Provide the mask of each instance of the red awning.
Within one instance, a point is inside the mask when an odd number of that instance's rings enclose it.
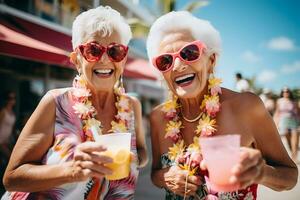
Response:
[[[60,27],[59,25],[55,25],[52,23],[44,20],[32,15],[23,12],[7,6],[1,5],[0,14],[0,23],[5,26],[17,32],[39,41],[46,43],[69,52],[72,51],[71,36],[71,31],[65,28]]]
[[[46,63],[51,64],[73,68],[75,69],[69,60],[69,54],[72,50],[71,39],[71,34],[52,29],[52,28],[45,25],[45,22],[41,23],[36,23],[35,20],[28,20],[35,17],[25,13],[24,12],[21,16],[20,11],[7,11],[2,9],[0,13],[0,54]],[[146,60],[129,57],[124,72],[124,76],[132,78],[156,80],[157,76],[154,69],[150,66]],[[26,15],[26,17],[21,17],[22,15]],[[11,8],[8,10],[15,10]]]
[[[20,58],[32,60],[45,63],[63,66],[69,67],[73,67],[69,60],[68,52],[56,47],[34,39],[13,30],[1,24],[0,25],[0,54],[2,54]]]
[[[151,66],[150,65],[148,61],[141,59],[135,59],[133,60],[129,60],[126,65],[125,67],[124,76],[127,77],[143,79],[157,80],[158,76],[158,75],[154,68]]]

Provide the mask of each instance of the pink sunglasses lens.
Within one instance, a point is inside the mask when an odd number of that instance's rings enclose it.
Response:
[[[87,60],[88,61],[95,61],[100,59],[105,50],[104,49],[104,48],[97,44],[93,43],[90,43],[86,45],[83,49],[83,54]]]
[[[125,46],[117,44],[113,44],[115,45],[110,45],[108,48],[107,53],[110,58],[115,62],[119,62],[123,60],[127,54],[127,48]]]
[[[170,55],[161,55],[163,56],[158,56],[160,57],[156,58],[155,62],[156,66],[159,70],[163,72],[163,71],[167,71],[172,65],[173,61],[173,57]]]
[[[180,55],[184,60],[189,61],[193,61],[199,58],[200,54],[200,51],[197,45],[193,44],[187,46],[181,50]]]

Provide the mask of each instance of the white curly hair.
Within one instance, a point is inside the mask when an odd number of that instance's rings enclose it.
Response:
[[[72,30],[72,45],[74,50],[78,45],[86,42],[89,38],[93,36],[97,33],[101,33],[103,37],[111,35],[113,31],[117,31],[120,35],[122,44],[127,45],[132,37],[132,33],[130,27],[126,22],[124,18],[121,16],[119,12],[115,10],[108,6],[102,7],[104,6],[99,6],[99,7],[87,10],[76,17],[73,23]]]
[[[218,57],[221,52],[221,40],[219,32],[211,25],[209,21],[203,20],[198,18],[194,16],[190,13],[186,11],[174,11],[164,15],[160,17],[152,24],[147,40],[147,50],[148,56],[150,60],[157,55],[159,50],[159,46],[164,36],[176,31],[185,30],[190,32],[195,40],[199,40],[206,44],[207,48],[206,53],[210,54],[215,53]]]

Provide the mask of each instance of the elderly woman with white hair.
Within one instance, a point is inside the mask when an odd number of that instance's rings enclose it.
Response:
[[[166,189],[166,200],[185,199],[256,199],[257,193],[257,185],[262,184],[274,190],[279,191],[291,189],[296,184],[298,171],[295,164],[288,155],[281,141],[275,125],[259,98],[251,93],[237,93],[228,89],[220,87],[221,79],[214,77],[216,63],[220,55],[221,43],[219,32],[207,21],[196,18],[186,11],[178,11],[169,13],[157,19],[152,26],[147,41],[147,49],[149,58],[154,67],[160,71],[170,91],[170,98],[164,103],[154,108],[150,116],[151,126],[152,153],[153,157],[151,178],[155,186]],[[239,163],[232,168],[232,174],[228,183],[236,189],[226,192],[224,188],[217,191],[213,188],[203,159],[199,142],[204,137],[213,137],[231,134],[240,134],[241,141],[240,158]]]
[[[51,90],[44,96],[22,131],[13,152],[4,176],[4,184],[8,192],[1,198],[6,199],[80,199],[133,199],[138,173],[137,167],[145,166],[147,159],[144,137],[142,126],[141,107],[139,101],[125,94],[121,79],[128,53],[127,45],[132,35],[129,25],[125,21],[118,12],[108,7],[101,6],[82,13],[75,19],[72,29],[72,42],[74,51],[69,57],[76,67],[79,73],[74,80],[73,87]],[[105,164],[112,163],[112,158],[102,153],[107,148],[94,140],[98,134],[107,134],[127,132],[131,133],[131,169],[128,177],[118,180],[107,180],[104,175],[110,175],[113,171]]]

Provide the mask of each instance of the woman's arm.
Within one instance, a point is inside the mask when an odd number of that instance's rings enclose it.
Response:
[[[3,179],[4,184],[6,189],[10,191],[14,190],[19,191],[36,191],[36,190],[48,188],[67,182],[68,178],[62,169],[61,166],[57,165],[42,166],[41,161],[43,156],[47,152],[53,141],[53,136],[55,116],[55,103],[53,98],[48,92],[43,98],[36,109],[33,113],[22,131],[13,151]]]
[[[142,120],[142,114],[141,105],[138,99],[131,97],[130,96],[134,110],[135,122],[135,123],[136,143],[138,156],[139,164],[139,168],[145,167],[148,162],[147,149],[145,141],[145,137],[143,125]]]
[[[259,98],[251,94],[246,96],[249,103],[247,111],[243,118],[248,124],[246,125],[249,133],[251,133],[255,141],[257,150],[246,150],[242,155],[243,159],[242,164],[236,172],[239,174],[238,179],[243,188],[250,184],[255,183],[262,184],[276,191],[288,190],[294,187],[297,183],[298,173],[297,167],[291,159],[282,143],[276,127],[271,117],[267,112]]]
[[[154,110],[154,111],[151,112],[150,117],[150,126],[151,136],[152,156],[152,164],[151,177],[153,184],[160,188],[166,188],[166,184],[164,178],[164,174],[170,169],[161,169],[160,158],[161,153],[160,149],[158,131],[159,131],[158,120],[159,122],[158,116],[158,112]]]
[[[74,160],[62,164],[42,165],[41,161],[43,157],[47,152],[53,143],[53,136],[55,120],[55,110],[56,108],[54,100],[51,94],[47,93],[43,98],[30,118],[21,133],[12,153],[8,166],[4,175],[3,180],[5,187],[8,191],[12,191],[33,192],[45,190],[67,183],[86,180],[90,177],[103,177],[103,175],[111,173],[112,172],[101,164],[105,163],[112,162],[110,158],[100,155],[99,152],[105,150],[102,146],[94,142],[79,144],[76,148],[74,154]]]

